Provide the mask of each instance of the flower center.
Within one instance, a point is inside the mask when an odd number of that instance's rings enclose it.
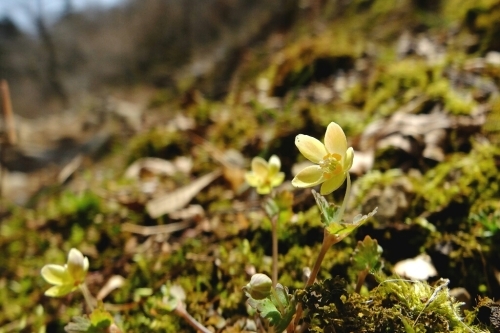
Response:
[[[340,174],[343,170],[342,164],[340,163],[341,159],[341,155],[333,153],[335,154],[328,154],[319,162],[319,166],[320,166],[323,172],[323,175],[325,179],[329,179],[333,176]]]

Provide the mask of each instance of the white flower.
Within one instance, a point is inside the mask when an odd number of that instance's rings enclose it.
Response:
[[[88,270],[89,264],[88,258],[83,256],[83,255],[79,250],[72,248],[69,253],[67,262],[63,267],[62,265],[50,264],[44,266],[41,271],[42,277],[49,283],[55,285],[45,292],[45,295],[52,297],[59,297],[64,296],[78,288],[84,281]]]
[[[341,186],[345,180],[348,172],[352,165],[354,155],[352,147],[347,148],[347,141],[344,132],[340,126],[332,121],[327,128],[324,140],[324,144],[311,136],[300,134],[296,136],[295,143],[300,152],[309,160],[317,165],[307,167],[299,172],[292,181],[292,185],[299,187],[311,187],[322,184],[320,191],[321,195],[329,194]]]
[[[273,154],[268,162],[260,157],[253,157],[251,165],[251,171],[245,174],[245,179],[247,183],[251,186],[256,188],[258,194],[267,194],[271,192],[272,188],[280,185],[283,181],[285,177],[284,173],[280,172],[281,164],[280,158]]]

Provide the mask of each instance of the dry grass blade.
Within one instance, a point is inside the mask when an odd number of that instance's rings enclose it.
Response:
[[[127,223],[123,224],[121,230],[124,232],[128,232],[145,236],[149,236],[159,234],[168,234],[185,229],[189,227],[191,223],[188,221],[184,221],[182,222],[174,223],[170,223],[166,225],[152,226],[146,226],[136,225],[131,223]]]

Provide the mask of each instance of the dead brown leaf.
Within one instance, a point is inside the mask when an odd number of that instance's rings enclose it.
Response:
[[[148,213],[153,219],[175,211],[184,207],[204,188],[221,175],[220,168],[195,180],[189,184],[174,191],[151,200],[146,205],[146,209]]]

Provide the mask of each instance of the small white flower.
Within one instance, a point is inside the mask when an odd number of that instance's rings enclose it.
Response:
[[[253,157],[251,165],[251,171],[245,174],[245,179],[247,183],[251,186],[256,188],[258,194],[267,194],[271,192],[272,188],[279,186],[284,180],[285,176],[283,172],[280,172],[281,164],[280,158],[273,154],[268,162],[260,157]]]
[[[331,193],[342,185],[346,178],[349,170],[352,166],[354,154],[352,147],[347,148],[347,142],[345,134],[341,127],[332,121],[327,128],[324,140],[324,144],[311,136],[300,134],[296,136],[295,143],[298,149],[307,159],[316,164],[305,168],[298,173],[292,181],[292,185],[299,187],[311,187],[322,184],[320,191],[321,195],[325,195]]]
[[[45,292],[45,296],[56,297],[64,296],[78,288],[84,281],[88,271],[89,263],[88,258],[83,256],[83,255],[79,250],[72,248],[69,253],[67,262],[63,267],[62,265],[50,264],[44,266],[41,271],[42,277],[49,283],[55,285]]]

